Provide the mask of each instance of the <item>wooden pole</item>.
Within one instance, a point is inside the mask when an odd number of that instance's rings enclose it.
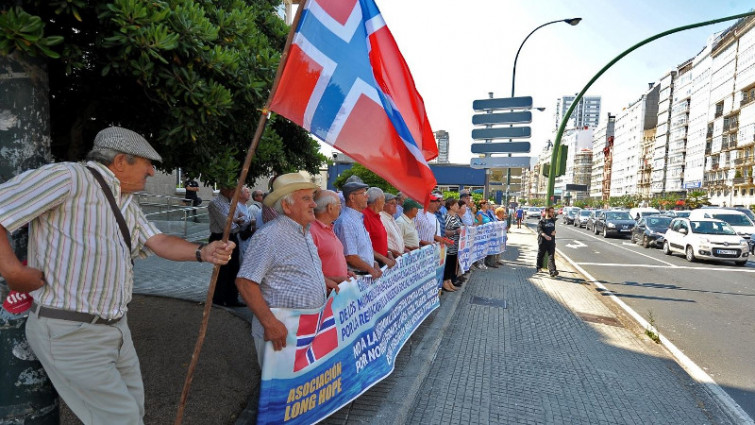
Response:
[[[307,0],[302,0],[300,4],[287,39],[269,96],[261,112],[257,127],[245,159],[230,206],[223,234],[222,240],[227,243],[241,190],[245,182],[253,157],[266,126],[270,113],[269,108],[280,81],[283,68],[287,60],[288,54],[302,11],[305,7]],[[207,330],[212,305],[212,301],[220,268],[219,264],[215,265],[212,274],[205,304],[198,338],[196,342],[182,392],[174,424],[178,425],[182,423],[185,406],[193,377]]]

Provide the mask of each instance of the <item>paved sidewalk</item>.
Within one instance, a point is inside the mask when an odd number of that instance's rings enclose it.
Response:
[[[535,235],[528,229],[512,229],[505,258],[507,264],[501,268],[475,272],[462,293],[451,294],[462,298],[433,363],[411,410],[408,423],[510,424],[678,424],[734,423],[717,403],[674,362],[663,347],[656,345],[631,323],[623,324],[589,284],[562,262],[557,262],[561,276],[552,279],[545,273],[535,274],[534,265],[537,252]]]
[[[561,275],[553,280],[545,273],[535,274],[536,238],[529,229],[511,229],[504,267],[473,272],[461,291],[442,294],[440,308],[431,314],[402,349],[393,374],[323,422],[327,424],[475,423],[530,424],[649,424],[727,424],[733,422],[712,398],[678,366],[663,348],[650,341],[632,321],[625,321],[604,304],[597,292],[563,262],[557,262]],[[154,257],[136,262],[134,293],[204,302],[212,266],[196,263],[174,263]],[[255,424],[259,370],[253,370],[245,404],[223,414],[227,418],[237,418],[236,424]],[[217,362],[228,362],[222,355],[209,357],[203,350],[200,362],[210,367]],[[247,320],[252,318],[247,308],[226,309]],[[196,331],[189,331],[183,337],[192,344],[196,341]],[[234,335],[238,339],[249,338],[248,329]],[[176,403],[175,397],[152,402]],[[146,397],[161,397],[163,392],[154,392]],[[250,364],[256,369],[253,350]],[[145,382],[150,372],[144,369]],[[208,388],[192,388],[198,392]]]

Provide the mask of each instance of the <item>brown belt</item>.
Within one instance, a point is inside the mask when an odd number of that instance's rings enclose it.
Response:
[[[41,317],[94,324],[112,325],[117,323],[123,318],[113,319],[105,319],[93,314],[44,307],[34,302],[32,304],[31,311]]]

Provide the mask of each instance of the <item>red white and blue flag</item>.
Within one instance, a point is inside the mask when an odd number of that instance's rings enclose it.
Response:
[[[301,370],[323,357],[338,347],[337,329],[332,307],[333,297],[327,301],[325,308],[319,314],[302,314],[299,318],[299,324],[297,330],[297,345],[294,364],[294,372]]]
[[[407,65],[373,0],[309,0],[302,11],[270,109],[298,124],[328,144],[345,153],[386,180],[409,197],[426,204],[437,180],[426,162],[439,154],[425,110],[422,98],[417,91]]]

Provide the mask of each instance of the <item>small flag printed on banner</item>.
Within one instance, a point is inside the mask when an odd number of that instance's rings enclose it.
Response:
[[[322,358],[338,347],[337,329],[332,307],[333,298],[330,298],[322,312],[317,314],[302,314],[299,318],[299,325],[297,331],[297,348],[295,356],[294,369],[294,373],[305,368]]]

